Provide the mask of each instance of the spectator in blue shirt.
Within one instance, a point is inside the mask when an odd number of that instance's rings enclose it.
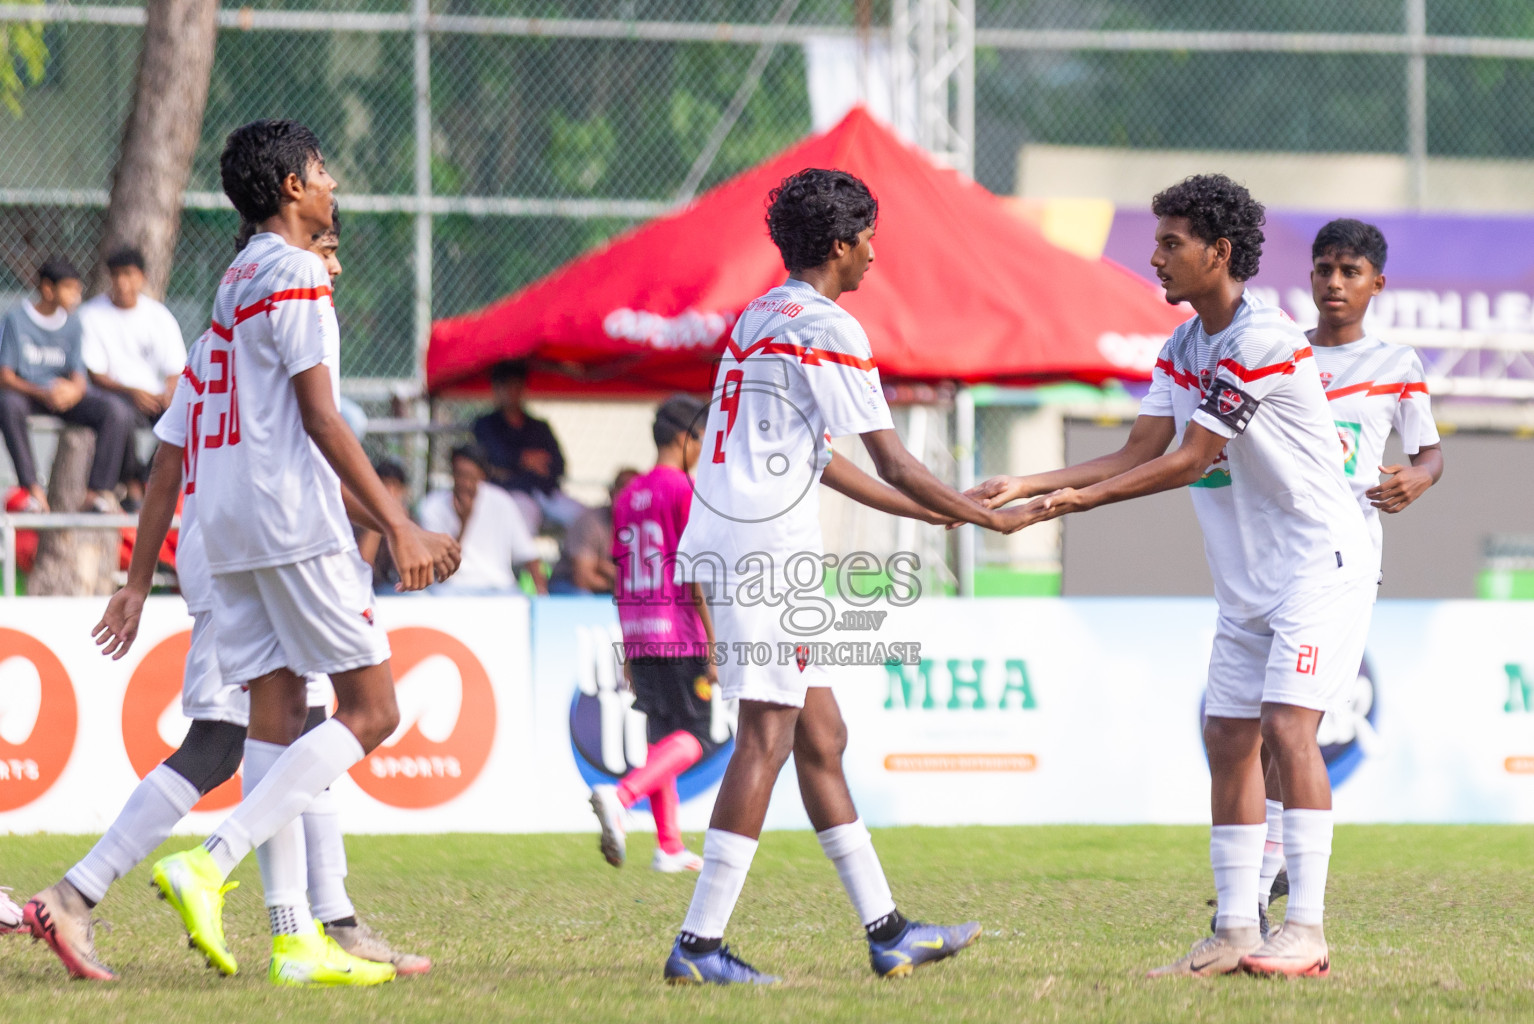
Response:
[[[48,511],[46,492],[38,482],[27,423],[27,415],[50,414],[69,424],[91,427],[97,435],[85,507],[97,511],[115,511],[114,489],[118,485],[135,418],[131,406],[89,386],[87,379],[80,322],[73,314],[82,297],[81,275],[69,262],[57,258],[46,261],[39,269],[36,301],[23,300],[0,319],[0,429],[21,487],[30,492],[30,510]]]

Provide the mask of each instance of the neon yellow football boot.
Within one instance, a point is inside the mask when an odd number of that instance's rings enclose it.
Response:
[[[378,963],[351,955],[324,933],[322,925],[317,924],[313,935],[274,935],[269,979],[273,985],[306,988],[379,985],[396,979],[396,968],[390,963]]]
[[[225,894],[238,887],[238,882],[225,884],[221,873],[205,848],[199,846],[162,859],[154,865],[152,876],[161,898],[165,900],[178,912],[188,933],[191,947],[202,952],[210,965],[225,975],[237,974],[237,963],[226,943],[222,920]]]

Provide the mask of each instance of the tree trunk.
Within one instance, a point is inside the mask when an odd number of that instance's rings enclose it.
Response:
[[[110,594],[113,590],[113,574],[119,563],[120,530],[114,527],[103,529],[57,530],[39,531],[38,553],[27,587],[28,594],[73,596]],[[48,497],[50,507],[57,511],[77,511],[83,506],[96,437],[92,428],[67,427],[60,433],[57,451],[50,474]]]
[[[106,285],[105,257],[118,247],[131,246],[141,249],[147,262],[146,293],[163,298],[172,267],[184,193],[201,133],[215,49],[217,0],[146,0],[146,20],[132,106],[125,127],[111,190],[95,276],[97,290]]]

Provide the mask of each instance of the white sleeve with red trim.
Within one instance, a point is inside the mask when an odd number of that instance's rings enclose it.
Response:
[[[1395,408],[1392,425],[1402,442],[1404,451],[1408,456],[1418,454],[1423,448],[1441,443],[1432,412],[1424,372],[1419,358],[1414,352],[1410,358],[1410,363],[1404,387]]]
[[[855,320],[848,316],[836,320],[815,336],[799,365],[831,436],[843,436],[893,428],[893,423],[867,337]]]
[[[179,379],[168,407],[155,424],[153,430],[157,439],[167,444],[183,448],[187,447],[188,408],[193,396],[193,389],[185,374]]]
[[[266,300],[273,340],[279,358],[290,377],[322,363],[329,352],[338,350],[338,329],[334,313],[329,277],[320,259],[312,253],[300,249],[287,255],[284,265],[272,276],[276,289]]]
[[[1264,399],[1281,388],[1293,385],[1295,368],[1302,359],[1312,358],[1308,341],[1298,329],[1288,324],[1289,329],[1279,326],[1248,327],[1223,345],[1209,392],[1191,418],[1194,422],[1227,439],[1232,439],[1243,433]]]
[[[1170,339],[1163,347],[1157,358],[1152,374],[1149,390],[1142,400],[1139,409],[1139,415],[1146,416],[1171,417],[1174,413],[1173,395],[1175,386],[1172,376],[1172,343]]]

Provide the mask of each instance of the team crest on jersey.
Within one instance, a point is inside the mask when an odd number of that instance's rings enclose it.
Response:
[[[1209,393],[1213,378],[1213,371],[1208,368],[1203,368],[1198,371],[1198,377],[1201,394],[1206,395]]]
[[[1321,371],[1319,374],[1320,380],[1324,388],[1329,389],[1334,376],[1330,371]]]
[[[1238,434],[1244,431],[1257,410],[1260,402],[1233,384],[1221,383],[1206,395],[1198,408],[1219,420]]]
[[[1345,474],[1350,477],[1356,475],[1358,456],[1361,438],[1361,424],[1341,421],[1335,421],[1339,439],[1343,454],[1343,463]]]

